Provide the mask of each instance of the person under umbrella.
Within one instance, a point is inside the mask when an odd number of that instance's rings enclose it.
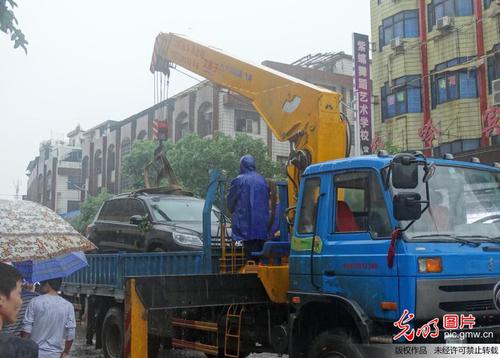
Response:
[[[0,263],[0,293],[0,357],[38,358],[38,348],[35,342],[29,340],[25,340],[10,334],[6,334],[2,329],[4,324],[13,323],[16,321],[22,303],[21,294],[21,287],[22,277],[20,273],[13,267],[4,263]]]
[[[76,323],[75,318],[74,309],[71,303],[59,296],[58,292],[62,283],[62,278],[56,278],[41,282],[40,289],[44,294],[34,298],[29,303],[23,322],[23,330],[20,336],[30,338],[38,344],[39,348],[39,358],[64,358],[68,356],[75,336]]]
[[[5,325],[3,329],[3,333],[19,336],[21,335],[23,325],[23,321],[27,307],[31,300],[33,298],[38,296],[38,293],[34,292],[34,285],[26,282],[24,282],[22,286],[21,293],[22,305],[19,311],[16,322],[9,324]],[[23,274],[22,272],[19,273]]]

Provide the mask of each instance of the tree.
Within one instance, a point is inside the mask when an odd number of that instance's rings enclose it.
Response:
[[[93,220],[96,216],[97,212],[104,202],[113,196],[104,189],[96,196],[89,196],[87,201],[81,205],[80,210],[80,215],[70,220],[71,225],[78,231],[81,233],[84,233],[87,227]]]
[[[14,43],[14,48],[22,47],[26,53],[27,51],[26,45],[29,43],[25,40],[25,36],[22,32],[17,26],[18,22],[14,14],[13,9],[18,5],[12,0],[0,0],[0,30],[9,35]]]
[[[388,142],[383,149],[387,151],[389,155],[390,154],[392,155],[397,154],[402,152],[401,148],[395,145],[394,145],[390,142]]]
[[[234,138],[221,134],[217,134],[212,138],[201,138],[195,135],[187,136],[174,145],[168,141],[166,145],[166,154],[178,179],[184,188],[203,198],[206,193],[209,180],[209,170],[216,168],[227,171],[228,179],[232,179],[239,174],[239,158],[246,154],[251,154],[256,158],[258,171],[265,177],[276,178],[280,172],[280,167],[278,163],[271,160],[267,154],[267,149],[262,141],[246,135],[238,135]],[[126,176],[132,184],[133,188],[142,188],[144,184],[143,171],[146,164],[151,160],[156,144],[150,141],[136,141],[130,153],[125,157],[122,175]]]

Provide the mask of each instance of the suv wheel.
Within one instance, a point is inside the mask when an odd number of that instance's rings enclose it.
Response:
[[[159,244],[154,244],[150,246],[147,251],[150,252],[166,252],[168,251],[163,245]]]

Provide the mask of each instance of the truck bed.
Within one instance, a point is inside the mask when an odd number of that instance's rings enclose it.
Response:
[[[86,255],[89,266],[65,278],[61,290],[65,295],[82,294],[108,296],[112,296],[119,300],[123,299],[125,282],[124,278],[134,276],[139,276],[143,277],[165,275],[182,275],[205,274],[210,272],[203,272],[203,252],[199,251],[191,251],[193,252],[153,253],[127,253],[93,254]]]

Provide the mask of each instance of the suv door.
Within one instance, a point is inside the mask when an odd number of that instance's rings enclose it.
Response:
[[[113,218],[114,240],[113,247],[117,250],[126,251],[130,251],[134,249],[128,245],[128,241],[129,241],[127,237],[130,225],[129,222],[130,214],[129,216],[128,204],[129,198],[121,198],[119,199],[114,199],[112,202],[114,203],[113,208]]]
[[[131,199],[127,199],[127,222],[123,226],[122,230],[124,235],[124,247],[128,250],[132,250],[143,251],[145,243],[145,232],[138,229],[138,225],[130,224],[130,217],[134,215],[147,216],[146,208],[141,200],[133,198],[129,198]]]
[[[106,251],[112,248],[107,244],[115,242],[114,235],[115,235],[114,230],[113,223],[109,220],[112,220],[113,212],[113,201],[106,201],[103,205],[97,217],[94,222],[89,228],[89,232],[88,234],[91,241],[98,247],[100,251]]]

